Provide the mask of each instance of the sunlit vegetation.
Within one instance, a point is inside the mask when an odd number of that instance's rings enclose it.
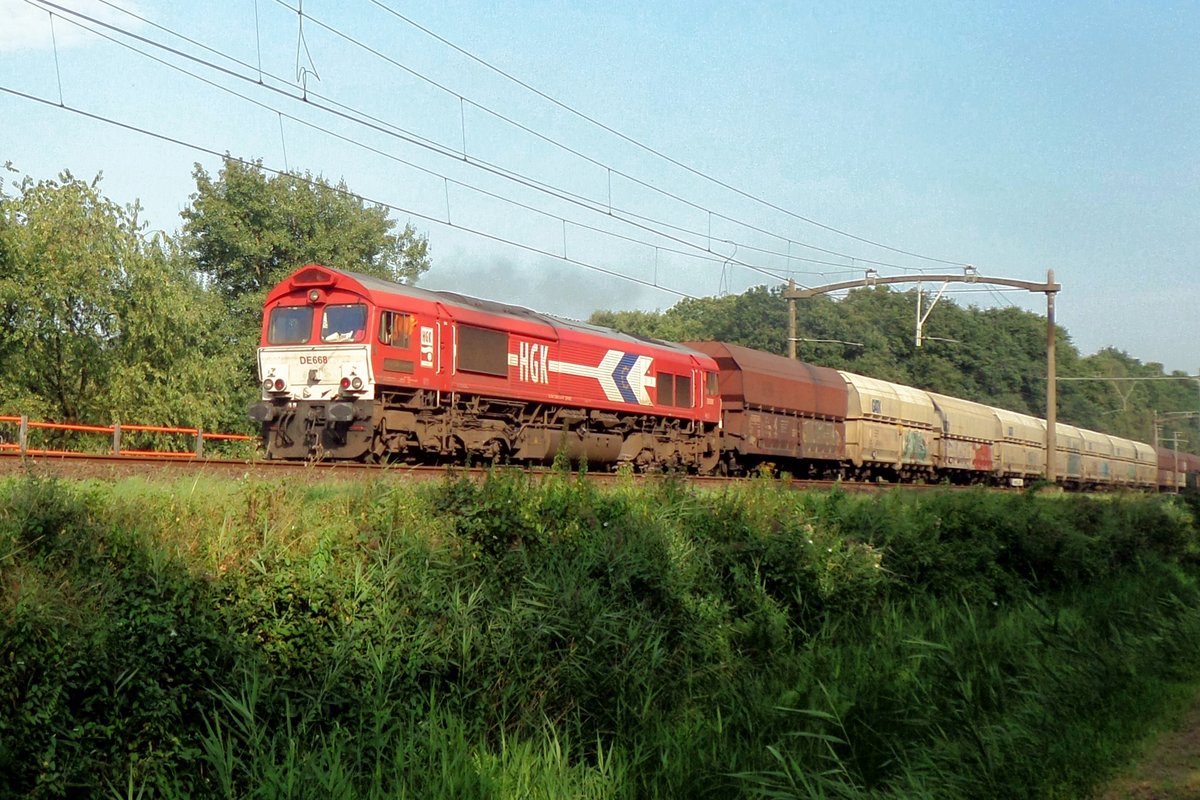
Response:
[[[317,486],[205,480],[76,484],[28,477],[0,483],[0,797],[649,797],[1080,797],[1200,674],[1200,541],[1191,501],[1173,497],[952,493],[860,495],[793,493],[765,478],[712,493],[668,479],[603,489],[565,472],[539,479],[502,471],[483,481]]]
[[[88,182],[66,173],[51,180],[0,179],[0,387],[0,414],[26,414],[36,419],[107,425],[118,421],[251,433],[245,410],[257,395],[255,350],[265,289],[304,264],[314,262],[412,283],[432,265],[430,241],[410,225],[391,220],[385,208],[369,205],[345,185],[308,172],[270,176],[256,164],[230,158],[215,175],[196,167],[196,192],[184,201],[178,232],[147,229],[136,204],[124,206],[103,195],[100,178]],[[823,296],[799,303],[799,356],[804,360],[1039,416],[1045,412],[1045,318],[1013,307],[981,309],[943,299],[927,322],[924,347],[913,344],[914,291],[858,290],[838,302]],[[1104,377],[1112,380],[1062,383],[1059,387],[1059,421],[1146,442],[1152,442],[1154,413],[1200,411],[1195,381],[1127,379],[1169,377],[1160,364],[1144,362],[1112,347],[1083,357],[1061,327],[1058,336],[1059,375],[1066,377]],[[787,308],[778,288],[757,287],[740,295],[684,300],[664,312],[597,311],[593,322],[672,341],[721,340],[782,354],[786,346]],[[1175,415],[1162,426],[1164,440],[1200,443],[1200,419]]]

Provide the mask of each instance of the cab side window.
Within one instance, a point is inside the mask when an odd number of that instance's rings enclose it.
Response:
[[[656,379],[657,395],[657,404],[664,406],[670,406],[680,408],[689,408],[693,406],[692,389],[692,378],[689,376],[675,375],[659,372]]]
[[[403,349],[409,348],[411,343],[411,336],[414,326],[413,316],[405,313],[390,311],[382,311],[380,316],[379,335],[380,343]]]
[[[692,380],[691,376],[676,376],[675,381],[675,406],[681,408],[691,408],[693,404],[692,389]]]

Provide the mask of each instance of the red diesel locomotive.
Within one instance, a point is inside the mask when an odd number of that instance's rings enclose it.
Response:
[[[719,463],[717,368],[710,356],[687,347],[637,338],[582,323],[558,319],[514,306],[394,283],[310,263],[284,280],[267,295],[258,361],[263,397],[249,412],[261,424],[268,458],[404,459],[411,460],[464,459],[550,461],[557,453],[603,465],[627,463],[639,468],[683,468],[709,472]]]
[[[554,318],[520,307],[412,287],[313,264],[304,267],[273,288],[266,301],[259,358],[262,399],[249,412],[260,423],[268,457],[296,459],[546,462],[559,453],[597,465],[741,474],[765,463],[801,476],[883,481],[939,481],[1018,486],[1046,474],[1046,422],[1038,418],[721,342],[666,343]],[[1195,489],[1200,481],[1200,458],[1059,423],[1054,464],[1058,482],[1074,489]]]

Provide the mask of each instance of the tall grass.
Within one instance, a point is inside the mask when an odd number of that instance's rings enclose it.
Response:
[[[69,484],[32,478],[0,483],[0,796],[333,797],[1069,797],[1082,795],[1184,686],[1200,678],[1196,511],[1186,501],[1153,497],[1095,498],[973,493],[865,496],[790,493],[763,479],[709,494],[670,478],[604,489],[564,472],[539,479],[500,470],[481,483],[455,478],[420,487],[391,482],[321,486],[206,480]]]

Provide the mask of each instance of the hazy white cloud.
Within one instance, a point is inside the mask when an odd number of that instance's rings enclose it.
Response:
[[[61,48],[74,47],[95,40],[94,36],[67,20],[74,19],[71,14],[21,0],[0,0],[0,53],[43,50],[50,49],[56,44]],[[138,28],[142,23],[97,0],[60,0],[54,4],[95,19],[120,25],[125,28]],[[113,4],[139,14],[138,6],[127,0],[119,0]],[[55,17],[52,30],[50,13],[53,9]]]

